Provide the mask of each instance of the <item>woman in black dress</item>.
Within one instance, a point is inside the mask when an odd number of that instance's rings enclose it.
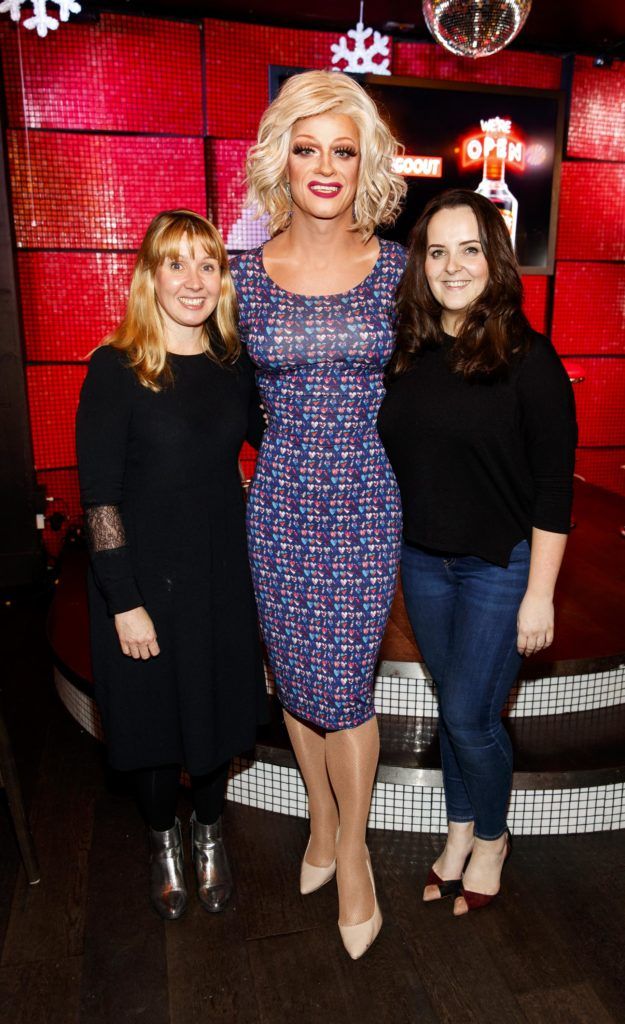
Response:
[[[379,428],[401,490],[404,518],[401,572],[407,610],[422,653],[438,688],[439,734],[449,830],[446,845],[430,871],[424,893],[425,901],[455,894],[455,915],[488,905],[499,890],[502,867],[511,847],[506,815],[512,780],[512,749],[500,715],[523,658],[550,645],[554,628],[553,592],[569,531],[576,432],[573,394],[566,372],[549,340],[533,331],[521,309],[522,286],[505,222],[494,205],[474,192],[451,190],[430,201],[413,230],[407,268],[398,292],[399,334],[387,395],[379,415]]]
[[[264,428],[251,364],[237,337],[235,295],[224,246],[215,228],[201,216],[184,210],[160,213],[150,225],[137,257],[125,320],[91,358],[77,413],[77,444],[80,481],[91,560],[89,591],[94,682],[113,768],[131,773],[134,790],[151,832],[151,901],[162,918],[179,918],[186,906],[180,826],[175,814],[181,765],[190,772],[193,798],[192,846],[200,899],[207,911],[221,911],[231,893],[232,881],[221,833],[221,815],[230,757],[254,744],[256,729],[265,712],[265,686],[246,547],[243,497],[238,470],[238,453],[245,438],[257,446]]]

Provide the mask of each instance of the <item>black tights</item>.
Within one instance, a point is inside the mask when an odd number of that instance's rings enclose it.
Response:
[[[177,764],[171,764],[131,772],[134,793],[140,809],[146,821],[151,828],[158,831],[164,831],[172,828],[175,822],[181,766]],[[199,776],[191,776],[192,802],[198,822],[209,825],[217,821],[222,812],[229,765],[228,761],[207,774]]]

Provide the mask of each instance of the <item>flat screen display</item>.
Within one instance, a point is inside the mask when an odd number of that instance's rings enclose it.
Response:
[[[553,266],[562,144],[563,93],[540,90],[510,89],[415,79],[369,77],[362,81],[405,150],[396,160],[396,170],[406,177],[408,192],[404,211],[388,235],[406,243],[412,226],[429,199],[446,188],[465,188],[480,192],[496,204],[505,219],[524,273],[553,273]]]
[[[484,194],[499,208],[507,224],[521,268],[524,274],[553,274],[563,136],[564,92],[511,88],[388,76],[354,76],[369,92],[405,151],[396,159],[396,170],[404,176],[409,186],[405,206],[394,227],[380,232],[407,245],[411,228],[429,199],[447,188],[467,188]],[[285,79],[305,68],[271,66],[269,76],[269,93],[272,100]]]

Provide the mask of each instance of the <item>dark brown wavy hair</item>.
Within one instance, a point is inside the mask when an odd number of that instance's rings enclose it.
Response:
[[[521,307],[523,295],[522,282],[506,225],[499,211],[488,199],[469,190],[453,189],[436,196],[426,206],[411,232],[407,266],[397,292],[398,334],[397,344],[389,368],[389,376],[397,376],[413,366],[415,357],[425,348],[443,343],[444,335],[441,319],[442,308],[431,292],[425,273],[428,225],[433,216],[441,210],[468,206],[477,218],[480,242],[488,265],[489,277],[485,288],[469,307],[449,355],[451,370],[468,378],[498,375],[505,371],[513,356],[528,350],[530,325]]]

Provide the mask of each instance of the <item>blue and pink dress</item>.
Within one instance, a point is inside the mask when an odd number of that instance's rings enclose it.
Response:
[[[376,417],[384,394],[383,373],[394,346],[394,295],[405,266],[405,249],[396,243],[380,239],[380,254],[368,277],[347,292],[322,296],[296,295],[277,286],[264,270],[262,246],[231,261],[239,301],[241,336],[257,369],[257,382],[269,421],[250,491],[247,516],[251,565],[262,630],[281,703],[293,715],[331,731],[356,727],[374,716],[373,681],[376,659],[396,587],[401,527],[401,505],[396,481],[376,429]]]

